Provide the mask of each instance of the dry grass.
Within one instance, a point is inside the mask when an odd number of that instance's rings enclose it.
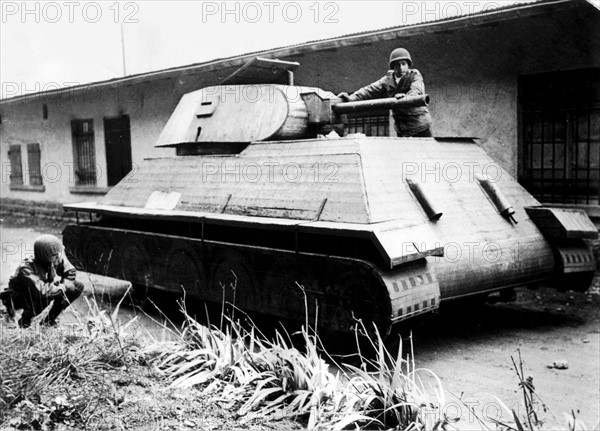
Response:
[[[85,425],[97,412],[101,401],[110,390],[102,382],[100,375],[135,362],[144,361],[144,355],[136,333],[136,317],[123,325],[116,325],[116,319],[121,303],[117,304],[111,316],[98,308],[97,302],[85,299],[89,309],[85,317],[78,316],[79,322],[75,326],[52,328],[37,326],[25,330],[13,326],[4,328],[0,358],[0,421],[4,413],[18,405],[22,410],[30,411],[30,415],[40,414],[33,406],[49,393],[60,392],[64,389],[68,392],[71,383],[84,380],[89,383],[89,389],[85,395],[73,397],[57,396],[46,410],[55,417],[65,415],[80,425]],[[41,417],[33,420],[41,421]]]

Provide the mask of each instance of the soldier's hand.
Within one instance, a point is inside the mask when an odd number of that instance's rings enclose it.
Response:
[[[64,294],[66,293],[66,287],[64,284],[60,283],[54,282],[51,290],[50,293],[54,295],[61,294],[61,293]]]
[[[347,92],[342,92],[338,94],[337,97],[343,101],[341,102],[348,102],[349,100],[349,96]]]
[[[401,99],[405,97],[407,95],[404,93],[397,93],[396,95],[395,93],[395,98],[397,99]]]

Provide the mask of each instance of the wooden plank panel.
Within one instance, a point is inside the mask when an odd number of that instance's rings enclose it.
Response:
[[[162,132],[155,146],[162,147],[188,142],[249,142],[253,140],[268,138],[282,127],[288,115],[288,102],[284,95],[276,86],[262,85],[254,86],[240,86],[210,87],[184,95]],[[218,104],[212,115],[203,115],[197,116],[198,108],[204,103]]]
[[[144,207],[154,192],[176,192],[181,194],[180,202],[175,208],[181,210],[193,210],[272,217],[295,218],[303,220],[317,219],[333,221],[369,223],[358,156],[352,153],[324,155],[314,154],[307,157],[294,157],[283,154],[276,157],[254,157],[250,151],[239,156],[217,157],[181,157],[147,160],[142,163],[133,183],[122,182],[113,188],[103,199],[104,204],[115,206]],[[276,147],[272,147],[276,155],[281,153]]]
[[[589,218],[584,210],[578,209],[556,208],[530,207],[525,209],[546,237],[558,239],[579,238],[596,239],[598,236],[598,230],[594,224]]]

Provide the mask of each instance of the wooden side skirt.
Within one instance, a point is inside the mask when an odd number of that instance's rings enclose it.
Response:
[[[70,225],[63,231],[63,239],[69,259],[81,270],[126,280],[142,285],[181,293],[183,288],[188,296],[220,304],[224,299],[242,309],[304,322],[308,313],[309,322],[318,317],[319,326],[339,331],[351,331],[359,318],[369,327],[373,321],[384,335],[388,333],[392,322],[392,307],[390,293],[378,270],[371,264],[363,260],[224,243],[169,235],[81,225]]]

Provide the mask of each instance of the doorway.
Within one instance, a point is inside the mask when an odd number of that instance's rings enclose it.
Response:
[[[123,116],[112,118],[104,118],[104,127],[107,169],[107,182],[108,186],[114,186],[130,172],[132,168],[131,141],[130,134],[130,123],[129,116],[123,114]]]

